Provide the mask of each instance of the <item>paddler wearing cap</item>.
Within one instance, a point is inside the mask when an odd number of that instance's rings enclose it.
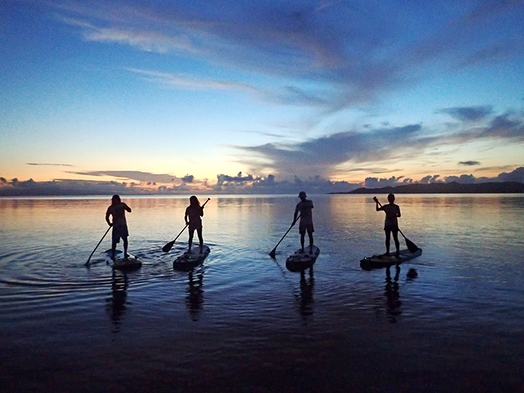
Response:
[[[314,229],[312,216],[313,202],[307,199],[307,194],[303,191],[301,191],[298,196],[301,201],[297,205],[294,213],[293,226],[300,215],[300,221],[299,228],[301,247],[302,252],[304,252],[305,235],[307,231],[309,238],[309,253],[311,254],[313,250],[313,235]]]

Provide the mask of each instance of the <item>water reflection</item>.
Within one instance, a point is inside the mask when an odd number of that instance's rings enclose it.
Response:
[[[398,281],[401,269],[399,265],[396,265],[395,270],[395,274],[393,278],[391,276],[390,266],[386,268],[386,279],[385,292],[384,292],[386,299],[386,313],[388,320],[392,323],[397,323],[397,317],[402,314],[401,307],[402,303],[400,300],[399,285]]]
[[[198,321],[200,317],[200,314],[203,308],[204,299],[203,298],[204,290],[202,289],[203,283],[204,272],[205,268],[202,264],[196,268],[188,272],[188,282],[189,286],[186,290],[187,295],[186,298],[186,306],[190,316],[193,321]]]
[[[114,333],[119,333],[121,329],[122,323],[126,313],[127,290],[128,286],[128,279],[126,273],[112,268],[112,293],[111,298],[107,299],[106,310],[110,317],[113,326],[111,332]]]
[[[314,311],[313,307],[314,279],[313,268],[309,268],[309,273],[306,277],[306,271],[302,270],[300,273],[300,292],[297,298],[300,314],[303,316],[309,316],[313,315]]]

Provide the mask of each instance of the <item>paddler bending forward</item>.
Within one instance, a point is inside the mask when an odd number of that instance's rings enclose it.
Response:
[[[112,202],[106,212],[105,218],[108,225],[113,227],[112,236],[112,248],[111,259],[115,259],[116,244],[119,243],[120,237],[123,241],[124,255],[127,260],[128,238],[129,234],[125,214],[126,211],[131,212],[131,208],[125,203],[121,202],[120,195],[114,195],[112,198]],[[111,215],[112,217],[112,221],[108,220]]]

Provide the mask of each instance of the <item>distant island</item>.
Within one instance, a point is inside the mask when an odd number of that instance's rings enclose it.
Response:
[[[524,183],[514,182],[493,182],[473,184],[463,184],[455,182],[447,183],[417,184],[410,184],[392,187],[372,188],[359,188],[352,191],[344,192],[334,192],[329,194],[387,194],[391,193],[398,194],[437,194],[452,193],[456,194],[479,193],[524,193]]]

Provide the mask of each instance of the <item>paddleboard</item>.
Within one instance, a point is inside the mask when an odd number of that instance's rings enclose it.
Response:
[[[309,246],[306,246],[303,251],[299,249],[292,255],[287,258],[286,263],[286,268],[291,271],[294,272],[302,271],[306,269],[311,268],[315,262],[320,252],[319,248],[315,246],[312,247],[312,253],[309,253]]]
[[[386,255],[375,255],[368,257],[363,258],[360,262],[361,268],[365,270],[369,270],[389,267],[394,265],[398,265],[409,260],[416,258],[422,254],[422,249],[419,249],[413,253],[408,249],[400,250],[399,255],[399,259],[395,257],[394,253],[388,256]]]
[[[113,261],[111,258],[111,249],[105,251],[105,259],[107,264],[111,265],[114,269],[125,270],[129,271],[138,269],[142,266],[142,262],[135,256],[129,253],[126,259],[123,251],[119,250],[115,250],[115,258]]]
[[[195,267],[202,264],[209,254],[210,252],[210,248],[204,244],[203,249],[201,254],[200,249],[198,245],[197,246],[193,246],[190,252],[187,251],[175,259],[173,263],[173,268],[177,270],[182,270],[186,271],[190,270]]]

